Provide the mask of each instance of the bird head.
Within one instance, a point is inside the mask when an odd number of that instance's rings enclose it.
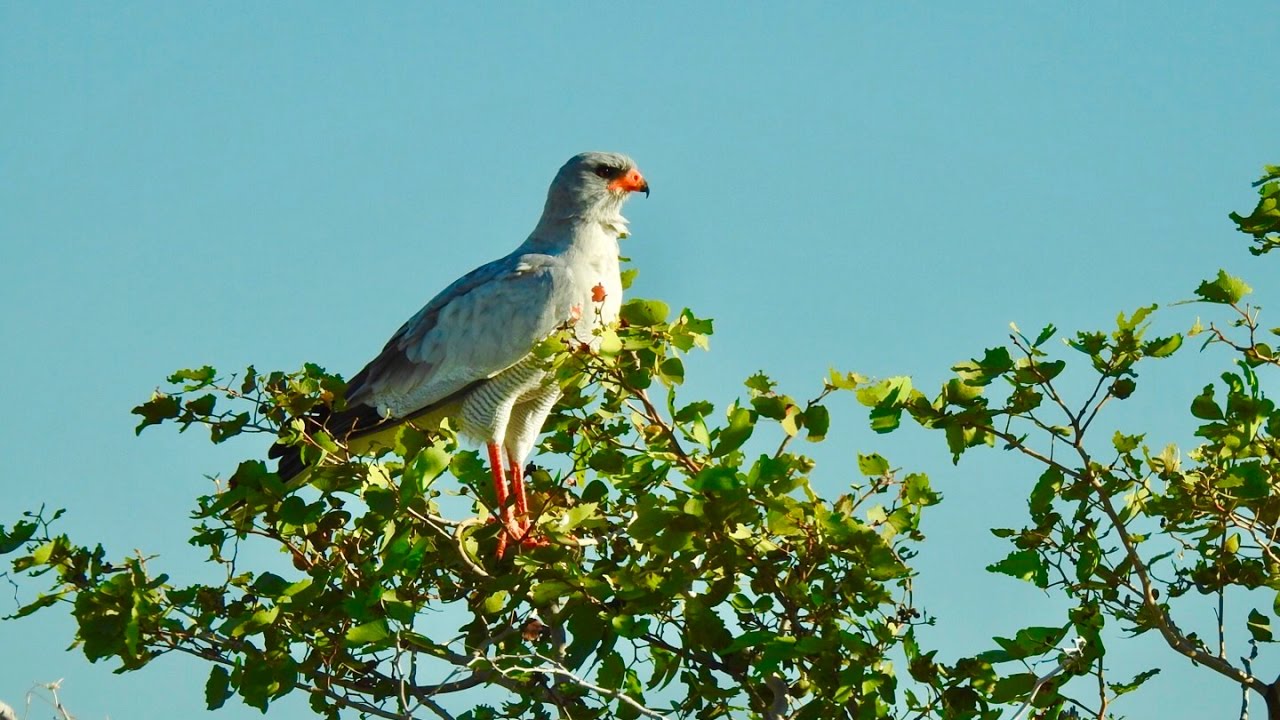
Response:
[[[585,152],[572,157],[560,168],[550,186],[543,218],[561,220],[573,218],[608,221],[616,218],[624,201],[633,192],[643,192],[648,196],[649,186],[632,159],[622,154],[602,152]]]

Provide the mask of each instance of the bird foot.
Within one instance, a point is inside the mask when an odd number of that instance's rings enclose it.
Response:
[[[520,538],[520,545],[522,549],[530,549],[547,546],[551,544],[550,540],[544,537],[531,534],[526,531],[526,534]]]
[[[510,517],[509,508],[501,517],[493,516],[488,517],[487,523],[501,523],[503,527],[497,537],[497,546],[495,554],[498,559],[502,559],[510,542],[514,539],[520,547],[526,547],[525,542],[528,535],[527,521],[522,522]]]
[[[519,549],[525,550],[548,546],[552,544],[550,540],[544,537],[534,534],[534,529],[527,518],[516,519],[515,518],[502,519],[503,529],[498,535],[495,555],[499,559],[503,558],[509,545],[514,541]],[[491,523],[499,522],[500,518],[492,517],[487,521]]]

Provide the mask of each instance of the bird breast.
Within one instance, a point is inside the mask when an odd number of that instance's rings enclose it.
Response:
[[[479,384],[464,397],[461,411],[462,433],[475,442],[484,443],[503,440],[514,408],[540,398],[547,390],[558,391],[558,387],[544,366],[544,361],[530,354],[514,365]]]
[[[559,387],[542,360],[531,354],[474,387],[462,401],[462,433],[475,441],[505,443],[509,441],[520,448],[514,454],[521,455],[527,451],[559,395]],[[595,349],[599,344],[598,328],[617,321],[622,301],[618,239],[619,230],[615,226],[592,223],[574,228],[569,240],[552,249],[541,248],[548,255],[558,255],[568,271],[567,304],[553,303],[547,307],[572,308],[570,316],[561,318],[558,322],[573,322],[573,333],[578,341]],[[501,333],[502,324],[473,323]]]
[[[566,254],[565,259],[571,268],[577,289],[577,305],[581,311],[575,325],[575,334],[578,340],[594,348],[599,345],[599,338],[595,336],[595,329],[616,322],[621,307],[622,293],[619,258],[618,231],[614,225],[593,227],[589,240],[576,246]]]

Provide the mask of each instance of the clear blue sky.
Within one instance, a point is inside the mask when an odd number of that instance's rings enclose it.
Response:
[[[1091,328],[1141,304],[1179,300],[1220,265],[1273,289],[1271,266],[1248,258],[1224,213],[1252,205],[1248,185],[1264,162],[1280,162],[1280,82],[1273,53],[1280,22],[1273,3],[970,3],[760,4],[378,4],[4,3],[0,4],[0,309],[5,411],[0,417],[0,524],[41,503],[69,509],[64,528],[82,541],[103,540],[115,556],[142,547],[178,579],[198,570],[186,540],[192,499],[253,446],[214,451],[199,437],[156,432],[135,440],[130,410],[172,369],[188,366],[291,368],[309,360],[348,374],[359,368],[403,320],[458,274],[512,249],[533,226],[550,176],[568,156],[585,149],[623,150],[638,160],[655,192],[628,205],[634,237],[623,245],[641,271],[635,291],[717,319],[713,352],[690,361],[691,390],[727,403],[747,374],[763,368],[804,396],[830,365],[874,375],[908,374],[933,387],[951,364],[1003,339],[1007,325]],[[1053,604],[1027,586],[980,571],[1007,551],[985,528],[1021,523],[1031,469],[994,454],[952,468],[931,436],[874,437],[856,407],[839,406],[819,479],[835,495],[855,451],[883,451],[897,464],[930,472],[948,499],[926,521],[920,597],[941,622],[928,641],[952,655],[986,650],[989,636],[1061,619]],[[121,678],[68,652],[70,621],[45,612],[32,621],[0,624],[0,698],[16,706],[32,683],[65,677],[64,699],[80,718],[203,717],[204,667],[175,657]],[[1155,664],[1167,670],[1116,710],[1134,717],[1235,717],[1238,694],[1147,640],[1112,644],[1117,678]],[[1168,393],[1139,393],[1125,410],[1133,421],[1185,439],[1190,427],[1174,417],[1191,397],[1172,375]],[[305,704],[293,699],[272,715],[306,718]],[[218,718],[258,717],[233,701]],[[14,607],[5,588],[0,613]]]

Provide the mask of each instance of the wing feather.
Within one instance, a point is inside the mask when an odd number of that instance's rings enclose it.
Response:
[[[535,345],[568,319],[575,296],[572,269],[558,256],[514,253],[464,275],[430,301],[392,336],[380,354],[349,381],[347,396],[348,405],[361,404],[376,408],[380,415],[399,418],[418,413],[451,396],[475,382],[492,377],[525,357]]]

